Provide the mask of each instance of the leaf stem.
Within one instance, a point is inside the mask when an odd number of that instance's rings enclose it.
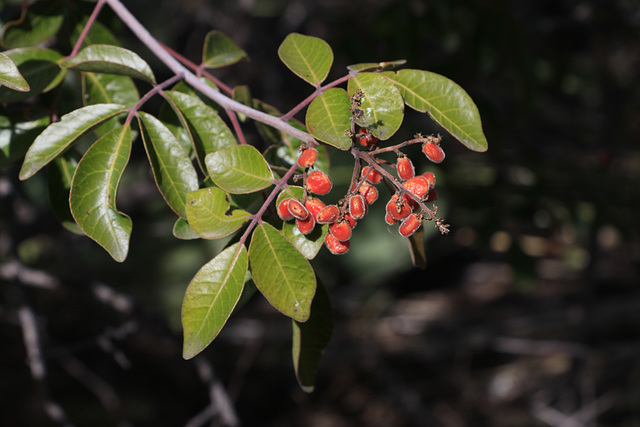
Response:
[[[78,53],[85,39],[93,24],[96,20],[99,14],[105,3],[105,0],[98,0],[95,7],[87,21],[69,57],[70,58],[75,57]]]

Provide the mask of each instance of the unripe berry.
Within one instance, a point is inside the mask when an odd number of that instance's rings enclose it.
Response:
[[[343,220],[341,221],[335,222],[329,225],[329,232],[338,240],[343,242],[347,241],[351,238],[352,232],[352,228],[347,220]]]
[[[396,168],[398,177],[402,180],[408,180],[415,177],[415,169],[413,164],[411,160],[407,157],[403,155],[403,156],[399,157],[396,164]]]
[[[290,198],[288,205],[289,210],[294,218],[298,219],[303,220],[307,219],[309,215],[309,211],[306,208],[301,202],[300,200],[294,198]]]
[[[368,167],[363,168],[361,176],[366,176],[366,180],[370,183],[375,185],[380,183],[382,181],[383,177],[380,173],[372,167],[370,166],[366,166]]]
[[[403,219],[407,217],[412,213],[412,209],[408,202],[406,198],[402,197],[398,197],[398,194],[394,194],[389,201],[386,206],[386,211],[393,219],[398,220]]]
[[[366,215],[367,211],[367,204],[365,198],[360,194],[356,194],[349,197],[349,212],[352,217],[356,220],[362,219]]]
[[[328,233],[325,238],[325,245],[332,254],[336,255],[340,255],[345,254],[348,250],[350,246],[350,241],[346,241],[342,242],[337,239],[330,233]]]
[[[301,232],[306,235],[310,233],[314,229],[316,222],[313,215],[308,215],[308,216],[305,220],[296,219],[296,225],[297,227],[300,231]]]
[[[314,164],[318,157],[318,151],[314,148],[308,148],[303,150],[298,159],[298,163],[300,167],[305,168],[311,167]]]
[[[331,191],[332,187],[332,182],[328,175],[321,171],[316,170],[308,174],[306,182],[307,190],[312,193],[319,195],[326,195]]]
[[[420,175],[404,182],[403,185],[406,189],[420,198],[422,198],[428,193],[430,186],[428,180],[424,176]]]
[[[368,205],[372,205],[379,197],[379,193],[376,187],[367,183],[363,183],[359,189],[359,193],[363,195]]]
[[[357,136],[356,137],[357,141],[362,145],[368,148],[369,148],[375,145],[379,140],[378,138],[373,135],[370,131],[364,128],[361,128],[358,132]]]
[[[439,145],[432,142],[427,142],[423,144],[422,150],[426,157],[430,160],[435,163],[440,163],[445,159],[445,154],[443,150]]]
[[[340,213],[339,208],[335,205],[328,205],[320,211],[317,215],[316,220],[319,224],[330,224],[336,221]]]
[[[422,224],[423,218],[421,213],[413,213],[404,220],[399,227],[399,233],[404,237],[408,237],[412,235]]]
[[[311,216],[317,221],[317,216],[320,211],[325,208],[325,204],[320,199],[314,198],[307,198],[305,205]]]
[[[289,209],[289,203],[291,199],[287,198],[282,201],[281,202],[277,207],[277,213],[280,218],[284,221],[288,221],[294,219],[293,215]]]

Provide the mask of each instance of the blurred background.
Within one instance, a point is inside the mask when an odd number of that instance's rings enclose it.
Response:
[[[356,229],[349,254],[336,258],[323,249],[313,265],[329,292],[335,314],[334,334],[320,363],[316,391],[307,395],[298,388],[291,360],[291,325],[258,295],[233,317],[213,344],[191,362],[181,358],[180,306],[186,286],[197,270],[220,250],[220,242],[178,240],[170,236],[174,218],[156,190],[139,143],[120,189],[119,208],[134,218],[131,251],[126,263],[118,264],[93,242],[64,230],[50,213],[43,173],[26,182],[16,181],[20,162],[0,168],[0,424],[10,426],[59,426],[44,412],[43,400],[62,406],[72,425],[109,426],[243,425],[248,426],[640,426],[640,172],[640,3],[635,0],[581,1],[468,0],[286,1],[282,0],[154,1],[127,0],[126,6],[164,43],[198,63],[205,34],[214,28],[223,31],[248,53],[250,60],[214,73],[229,86],[248,84],[254,96],[285,112],[311,93],[310,86],[292,75],[276,56],[278,45],[291,31],[321,37],[332,46],[336,58],[328,81],[344,75],[348,64],[406,59],[406,68],[419,68],[445,75],[463,87],[478,105],[489,147],[486,153],[471,152],[431,122],[427,115],[408,110],[398,141],[417,133],[442,133],[447,159],[436,167],[414,154],[417,171],[437,174],[440,212],[451,226],[451,234],[442,236],[426,222],[426,270],[413,268],[407,242],[384,223],[381,200]],[[32,378],[21,324],[26,306],[36,315],[47,376],[43,382]],[[105,7],[99,20],[116,31],[126,47],[142,53],[163,81],[162,68]],[[332,156],[332,176],[345,187],[351,174],[349,157]],[[19,10],[7,3],[1,21],[15,19]],[[15,277],[29,284],[16,292]],[[13,247],[19,262],[9,260]]]

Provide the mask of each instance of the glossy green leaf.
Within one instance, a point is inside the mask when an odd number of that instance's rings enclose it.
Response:
[[[364,116],[356,118],[356,121],[359,125],[368,129],[377,137],[382,140],[389,139],[399,128],[402,123],[404,116],[404,102],[400,92],[395,85],[379,74],[373,73],[363,73],[350,78],[348,85],[348,91],[352,96],[359,88],[364,94],[364,99],[360,107],[364,112]]]
[[[241,296],[248,267],[247,251],[245,246],[240,243],[236,243],[223,251],[200,269],[187,287],[182,306],[182,322],[184,333],[183,357],[188,360],[196,355],[209,345],[218,334],[228,319]]]
[[[205,68],[217,68],[222,67],[236,63],[247,57],[246,52],[238,47],[232,40],[222,33],[216,30],[212,30],[206,35],[203,50],[202,61]]]
[[[409,237],[407,239],[409,245],[412,262],[414,267],[422,269],[426,269],[426,249],[424,241],[424,226],[422,226]]]
[[[215,110],[203,102],[201,99],[194,95],[189,95],[174,91],[165,92],[167,102],[173,109],[183,127],[192,143],[202,170],[206,174],[205,160],[206,155],[217,151],[224,148],[236,145],[237,143],[231,131]]]
[[[172,232],[173,236],[179,239],[184,240],[190,240],[199,239],[200,237],[195,233],[186,220],[182,218],[178,218],[174,224]]]
[[[64,115],[60,121],[51,124],[37,137],[26,154],[19,176],[21,180],[27,179],[60,154],[81,136],[103,122],[127,110],[127,106],[116,104],[98,104],[81,108]]]
[[[40,44],[55,36],[60,29],[64,19],[65,6],[63,0],[48,0],[35,3],[27,7],[23,8],[21,17],[14,21],[8,22],[3,29],[2,40],[2,45],[6,48],[15,48],[33,46]]]
[[[72,179],[81,156],[78,152],[73,151],[69,151],[53,160],[47,169],[47,182],[49,194],[49,198],[52,210],[58,221],[68,230],[77,234],[85,234],[75,221],[70,211],[69,200]]]
[[[116,195],[119,182],[130,155],[131,147],[131,136],[130,127],[126,126],[109,132],[95,142],[84,155],[78,165],[71,184],[70,201],[71,212],[76,222],[89,237],[105,248],[116,261],[122,262],[127,256],[132,225],[131,218],[117,211],[116,206]]]
[[[61,68],[73,69],[79,71],[94,72],[127,76],[145,81],[152,84],[155,83],[155,78],[149,65],[139,56],[134,52],[117,46],[97,44],[91,45],[83,49],[73,58],[60,62]]]
[[[304,322],[309,318],[312,302],[316,289],[316,278],[309,261],[303,257],[281,233],[268,223],[263,223],[254,230],[249,250],[249,259],[253,280],[257,287],[274,308],[297,321]]]
[[[346,133],[351,127],[350,119],[352,114],[348,111],[352,108],[350,98],[346,91],[340,88],[331,88],[324,92],[318,97],[314,99],[307,109],[306,118],[306,127],[310,134],[319,140],[342,150],[350,149],[352,141]]]
[[[14,62],[7,56],[3,53],[0,52],[0,85],[5,86],[10,89],[22,92],[28,92],[30,88],[27,82],[21,74]]]
[[[245,224],[250,218],[250,213],[240,209],[236,209],[229,212],[230,204],[227,194],[221,189],[214,187],[208,187],[191,192],[187,196],[187,202],[186,211],[187,219],[192,229],[197,235],[206,239],[218,239],[229,235],[237,230]]]
[[[285,38],[278,50],[278,54],[283,63],[293,72],[301,78],[314,86],[318,87],[327,77],[333,61],[333,53],[331,47],[323,40],[319,38],[295,33],[291,33]]]
[[[49,49],[35,48],[19,48],[3,52],[5,55],[10,58],[17,67],[19,72],[26,81],[29,86],[30,90],[24,92],[20,92],[0,85],[0,103],[10,103],[19,102],[49,90],[61,82],[64,76],[64,72],[57,63],[63,57],[58,53]]]
[[[0,167],[9,164],[23,157],[34,140],[46,127],[49,123],[48,115],[44,111],[41,118],[27,119],[26,121],[21,112],[18,117],[13,115],[9,116],[4,116],[0,115]]]
[[[156,183],[167,204],[181,217],[186,218],[186,198],[188,193],[198,189],[199,183],[197,173],[191,161],[179,142],[160,120],[145,112],[139,112],[139,122],[142,133],[142,137]]]
[[[125,105],[131,108],[139,101],[140,97],[137,89],[133,81],[130,77],[118,75],[87,72],[83,72],[82,77],[83,101],[85,105],[89,105],[107,103],[120,104]]]
[[[308,259],[314,259],[324,244],[324,240],[328,231],[328,224],[321,225],[317,224],[312,232],[306,235],[301,232],[295,224],[295,220],[283,222],[282,233],[303,256]],[[276,206],[278,206],[283,199],[291,197],[302,199],[304,192],[303,187],[293,186],[288,186],[277,196]]]
[[[260,152],[254,147],[250,145],[236,145],[215,152],[206,156],[205,161],[209,175],[216,185],[222,189],[231,193],[249,193],[261,190],[268,187],[273,184],[273,175],[268,164]]]
[[[428,71],[407,69],[396,72],[384,72],[384,76],[394,82],[401,92],[405,103],[412,108],[421,112],[428,112],[430,116],[469,149],[476,151],[487,151],[487,142],[483,132],[480,116],[477,107],[469,95],[458,84],[443,76]]]
[[[316,374],[319,361],[330,339],[333,329],[333,314],[327,293],[323,285],[319,282],[311,308],[311,315],[305,323],[300,323],[294,320],[292,322],[293,333],[292,346],[292,354],[295,372],[299,384],[303,391],[310,393],[314,390]]]

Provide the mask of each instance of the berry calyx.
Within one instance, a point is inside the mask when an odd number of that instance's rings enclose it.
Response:
[[[408,180],[415,177],[415,170],[414,166],[412,162],[408,157],[403,155],[403,156],[399,157],[396,164],[396,168],[398,177],[402,180]]]
[[[293,198],[287,200],[289,200],[288,206],[289,210],[293,217],[300,220],[304,220],[308,218],[309,212],[306,207],[302,204],[300,200]]]
[[[298,159],[298,163],[300,167],[305,168],[311,167],[314,164],[318,157],[318,151],[314,148],[307,148],[303,150]]]
[[[422,225],[423,217],[421,213],[413,213],[405,219],[403,221],[400,225],[398,230],[400,234],[404,237],[408,237],[415,233],[420,227]]]
[[[435,163],[440,163],[445,159],[445,154],[442,148],[437,144],[433,142],[425,142],[423,145],[422,150],[426,157],[430,160]]]
[[[330,224],[334,222],[339,218],[340,212],[339,208],[335,205],[328,205],[320,211],[318,213],[316,217],[316,221],[320,224]]]
[[[362,194],[356,194],[349,197],[349,212],[352,217],[356,220],[360,220],[366,215],[367,211],[367,206],[368,206],[364,197]]]
[[[287,198],[282,201],[281,202],[277,207],[277,213],[280,219],[284,221],[288,221],[294,219],[293,215],[289,209],[289,203],[291,199]]]
[[[331,180],[328,175],[321,171],[316,170],[312,172],[307,176],[306,185],[308,191],[314,194],[320,195],[324,195],[328,194],[331,190],[333,185]]]
[[[329,225],[329,230],[330,234],[338,240],[342,242],[348,241],[351,237],[352,233],[352,228],[347,220],[342,220],[333,223]]]
[[[348,250],[350,246],[350,242],[348,240],[343,242],[337,239],[330,233],[328,233],[325,238],[325,245],[330,252],[335,255],[340,255],[345,254]]]

